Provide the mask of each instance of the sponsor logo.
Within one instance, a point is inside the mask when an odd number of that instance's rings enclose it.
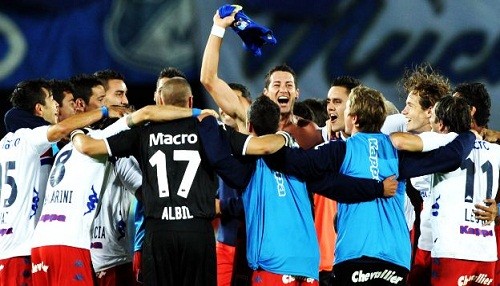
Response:
[[[174,135],[168,134],[158,133],[156,134],[150,134],[149,146],[164,145],[180,145],[188,143],[191,144],[195,144],[198,140],[196,139],[198,139],[196,134],[182,134]]]
[[[481,274],[477,275],[465,275],[458,278],[457,285],[460,286],[464,286],[469,284],[469,282],[474,282],[475,284],[486,285],[491,285],[493,281],[493,278],[489,278],[487,274]]]
[[[94,186],[91,187],[92,193],[88,198],[89,200],[87,203],[88,211],[83,214],[85,215],[91,212],[95,209],[97,204],[98,204],[99,200],[97,194],[94,189]]]
[[[41,216],[40,221],[43,222],[50,222],[54,221],[65,222],[66,218],[66,216],[65,215],[53,214],[45,214]]]
[[[369,138],[368,140],[369,144],[369,149],[370,171],[372,175],[372,179],[379,180],[378,156],[377,152],[378,150],[378,140],[373,138]]]
[[[40,200],[39,195],[39,193],[35,190],[37,189],[33,189],[34,195],[33,199],[32,200],[32,205],[31,209],[33,212],[30,216],[29,218],[31,219],[32,217],[36,215],[38,208],[38,204]]]
[[[36,264],[32,263],[32,273],[36,273],[40,271],[47,273],[49,266],[44,264],[43,260],[42,262]]]
[[[357,283],[361,283],[366,282],[371,280],[380,279],[385,280],[392,284],[396,284],[400,283],[403,279],[403,277],[398,275],[396,275],[396,271],[386,269],[382,271],[377,271],[373,272],[365,273],[364,274],[362,270],[355,271],[352,275],[352,282]]]
[[[102,242],[92,242],[90,246],[90,248],[95,249],[102,249],[103,247],[103,246]]]
[[[11,227],[12,228],[8,228],[0,229],[0,236],[12,234],[13,232],[13,228]]]
[[[463,226],[460,226],[460,234],[467,234],[471,235],[487,237],[488,236],[494,236],[493,232],[491,229],[487,229],[473,228],[465,225],[461,225]]]

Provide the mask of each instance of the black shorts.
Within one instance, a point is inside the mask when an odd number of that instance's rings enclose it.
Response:
[[[390,286],[401,285],[406,285],[407,276],[409,271],[405,268],[382,260],[371,258],[361,258],[363,259],[350,260],[334,265],[334,281],[333,285],[338,286],[351,285],[360,285],[364,286],[373,285],[381,286],[386,285]]]
[[[199,219],[189,221],[187,228],[179,227],[179,223],[173,227],[162,223],[155,223],[153,224],[146,222],[145,231],[145,237],[142,255],[142,264],[144,284],[153,286],[174,285],[186,286],[197,285],[203,286],[207,285],[216,286],[216,269],[215,238],[213,228],[209,220]]]

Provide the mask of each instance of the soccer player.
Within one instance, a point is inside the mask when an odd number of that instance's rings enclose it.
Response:
[[[311,181],[322,176],[336,172],[368,178],[381,179],[396,174],[400,180],[410,177],[441,170],[445,171],[455,168],[472,148],[474,137],[470,132],[464,134],[444,148],[425,153],[396,152],[388,136],[381,134],[380,130],[385,118],[385,110],[383,98],[379,92],[365,87],[356,87],[351,92],[344,115],[346,123],[346,132],[352,136],[345,141],[331,141],[312,150],[297,150],[287,148],[277,153],[272,161],[272,167]],[[404,216],[404,183],[400,183],[396,196],[388,199],[377,199],[373,201],[353,204],[338,203],[338,232],[335,261],[335,285],[350,285],[357,283],[384,285],[405,285],[406,276],[410,267],[410,250],[409,235]],[[352,225],[365,225],[354,229]]]
[[[92,263],[98,285],[134,285],[134,277],[132,263],[132,251],[131,246],[133,238],[130,234],[129,217],[132,204],[135,200],[134,193],[140,185],[142,179],[138,162],[132,157],[111,160],[116,171],[109,174],[105,179],[103,190],[99,197],[100,203],[91,227],[92,231],[90,248]],[[107,69],[93,73],[101,83],[105,90],[104,104],[108,105],[129,107],[129,102],[127,96],[127,89],[124,76],[113,70]],[[127,177],[133,176],[133,178],[122,178],[121,174],[127,174]],[[124,182],[132,182],[127,188]]]
[[[52,144],[66,136],[74,129],[86,126],[98,120],[107,115],[116,117],[122,115],[124,111],[104,108],[73,116],[58,123],[58,103],[53,99],[48,82],[40,79],[24,81],[18,84],[12,94],[10,100],[15,110],[15,114],[22,112],[24,117],[21,121],[26,125],[22,128],[16,120],[16,116],[6,116],[6,123],[9,132],[0,142],[0,188],[1,192],[0,217],[0,284],[5,285],[31,285],[31,261],[30,256],[32,235],[39,218],[45,192],[47,174],[43,174],[43,167],[49,157],[40,158],[47,152],[51,153]]]

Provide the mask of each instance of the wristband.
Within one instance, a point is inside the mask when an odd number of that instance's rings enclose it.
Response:
[[[107,106],[101,106],[101,111],[103,119],[104,118],[108,118],[109,116],[109,111]]]
[[[193,108],[192,111],[192,117],[196,117],[200,115],[201,113],[201,109],[195,108]]]
[[[224,38],[223,37],[225,33],[225,28],[219,26],[214,24],[211,29],[211,34],[220,38]]]
[[[83,131],[80,129],[77,129],[73,130],[70,134],[70,140],[72,143],[74,136],[75,136],[79,134],[85,134],[84,131]]]

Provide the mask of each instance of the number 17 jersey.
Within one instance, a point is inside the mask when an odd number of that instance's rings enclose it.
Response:
[[[107,139],[112,155],[119,157],[133,155],[138,159],[143,175],[143,183],[142,187],[145,217],[167,221],[186,221],[194,218],[211,219],[215,214],[215,195],[217,187],[217,178],[215,173],[209,165],[198,134],[197,119],[193,118],[187,118],[164,123],[151,124],[120,133]]]

